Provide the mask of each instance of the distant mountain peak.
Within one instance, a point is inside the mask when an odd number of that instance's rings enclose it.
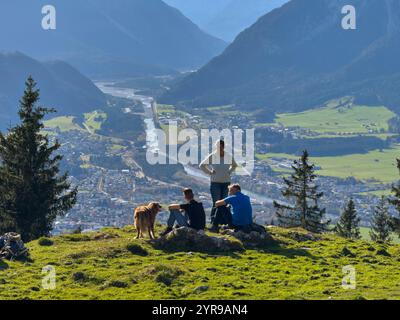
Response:
[[[395,0],[353,0],[352,5],[356,8],[357,30],[344,30],[341,23],[344,16],[341,9],[349,2],[345,0],[292,0],[292,1],[262,17],[251,27],[243,32],[223,53],[197,72],[185,78],[161,98],[167,102],[198,106],[216,105],[236,103],[246,108],[260,108],[270,112],[295,111],[302,110],[320,105],[331,99],[347,96],[354,96],[357,102],[364,104],[383,104],[400,113],[400,91],[395,89],[400,82],[400,2]]]
[[[115,77],[149,74],[161,74],[175,70],[198,68],[223,51],[226,46],[225,42],[206,33],[175,9],[158,0],[83,0],[79,1],[51,0],[57,11],[57,30],[46,31],[41,28],[41,7],[47,3],[43,0],[9,0],[0,2],[0,49],[20,50],[37,59],[44,60],[57,58],[69,62],[81,71],[94,77],[108,76]]]
[[[23,93],[25,81],[30,74],[38,84],[41,94],[40,104],[50,107],[54,107],[60,115],[81,115],[82,113],[106,106],[106,99],[103,93],[87,78],[81,74],[70,65],[62,61],[56,60],[42,63],[20,52],[4,52],[0,54],[0,129],[6,128],[10,122],[15,122],[17,119],[17,112],[19,100]]]

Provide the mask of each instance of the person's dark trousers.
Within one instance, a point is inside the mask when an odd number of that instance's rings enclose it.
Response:
[[[217,208],[216,207],[215,214],[213,221],[213,225],[214,227],[218,227],[221,225],[228,225],[230,228],[232,225],[232,215],[230,209],[226,206],[222,206]]]
[[[242,232],[246,233],[250,233],[252,230],[250,225],[244,226],[237,226],[231,225],[230,227],[236,232],[242,231]]]
[[[211,224],[214,225],[214,222],[216,211],[215,203],[220,200],[225,199],[228,195],[228,187],[230,184],[230,182],[226,183],[222,183],[212,182],[210,188],[210,189],[213,205],[211,212]]]

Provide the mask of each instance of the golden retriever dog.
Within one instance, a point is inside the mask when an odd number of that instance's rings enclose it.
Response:
[[[134,214],[134,225],[137,231],[137,235],[136,239],[143,238],[143,232],[148,231],[150,239],[155,239],[154,230],[154,226],[156,217],[162,208],[159,203],[153,202],[146,206],[140,206],[135,209]]]

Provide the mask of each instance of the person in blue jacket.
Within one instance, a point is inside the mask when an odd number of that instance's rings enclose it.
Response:
[[[239,184],[234,184],[229,186],[229,196],[222,200],[217,201],[216,204],[217,210],[219,214],[217,214],[216,223],[215,227],[217,228],[219,224],[227,224],[236,231],[243,230],[248,230],[253,222],[251,201],[249,197],[241,192],[241,188]],[[231,213],[226,207],[228,204],[231,208]]]

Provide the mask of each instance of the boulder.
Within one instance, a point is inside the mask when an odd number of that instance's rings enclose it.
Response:
[[[175,229],[166,235],[155,240],[155,244],[159,247],[167,250],[178,251],[214,252],[221,252],[244,251],[243,244],[239,241],[235,239],[231,239],[224,237],[209,236],[204,233],[204,231],[197,231],[191,228],[183,227]]]
[[[296,241],[301,242],[313,241],[317,241],[321,240],[321,237],[315,235],[315,234],[308,232],[310,233],[306,233],[295,231],[291,231],[288,233],[288,237]]]
[[[237,232],[231,229],[226,229],[222,231],[221,230],[221,234],[228,235],[234,237],[239,240],[244,244],[250,246],[260,246],[268,244],[270,244],[275,241],[274,240],[270,234],[262,227],[258,227],[256,228],[252,228],[250,232],[239,231]]]

